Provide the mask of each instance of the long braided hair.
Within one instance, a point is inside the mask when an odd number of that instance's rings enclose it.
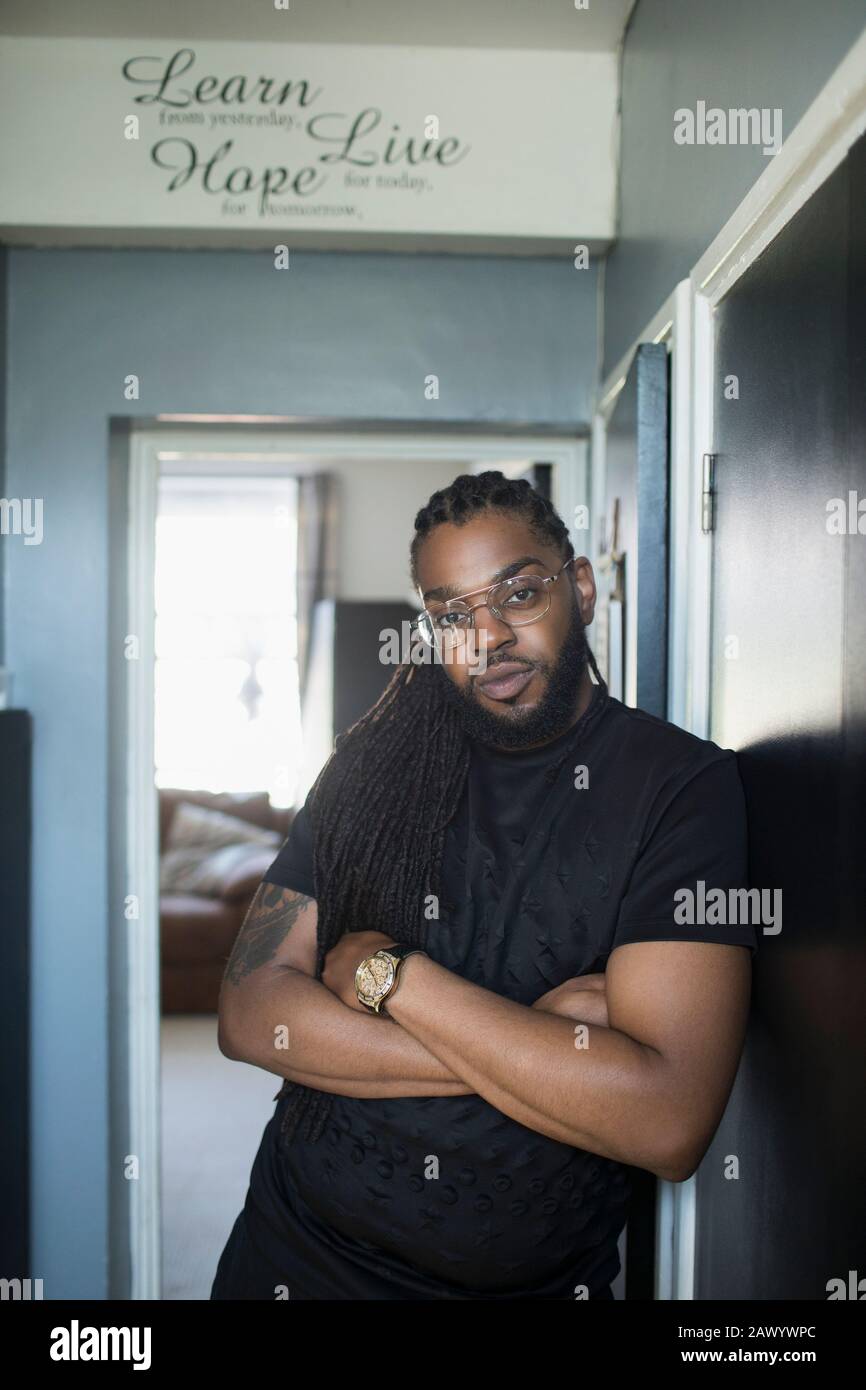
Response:
[[[318,912],[316,977],[321,978],[326,955],[346,931],[372,929],[387,933],[393,940],[423,947],[428,923],[424,909],[429,893],[441,897],[441,870],[446,828],[458,808],[469,765],[470,745],[457,710],[445,699],[431,664],[400,663],[380,698],[337,742],[310,793],[310,812],[313,835],[313,874]],[[540,540],[559,548],[565,560],[575,555],[566,527],[550,502],[524,480],[509,480],[498,470],[457,477],[447,488],[435,492],[416,516],[410,555],[411,577],[416,584],[419,549],[430,532],[444,521],[459,525],[486,509],[521,516]],[[305,1136],[318,1141],[330,1112],[332,1094],[287,1079],[278,1096],[289,1096],[280,1127],[287,1144],[306,1115]],[[588,661],[600,688],[572,733],[583,733],[605,704],[608,691],[589,650]],[[547,775],[552,781],[572,751],[569,739],[561,757]]]

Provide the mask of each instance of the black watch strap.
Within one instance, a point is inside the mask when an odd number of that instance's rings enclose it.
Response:
[[[381,949],[395,957],[402,963],[409,956],[416,953],[429,954],[421,947],[401,943]],[[398,987],[400,978],[399,968],[396,968],[396,976],[392,988],[382,1001],[379,1007],[381,1013],[387,1013],[387,1001],[390,996]]]
[[[410,945],[399,943],[388,947],[382,948],[385,952],[396,957],[401,960],[406,959],[408,955],[418,952],[427,954],[423,947]]]

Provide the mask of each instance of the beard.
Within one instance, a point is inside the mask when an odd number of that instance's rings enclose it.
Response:
[[[565,731],[574,720],[579,689],[588,665],[588,647],[585,628],[576,602],[573,602],[570,626],[555,662],[533,661],[524,663],[547,676],[547,687],[540,701],[533,707],[525,709],[516,703],[520,696],[501,702],[508,710],[502,714],[483,708],[471,682],[464,688],[456,686],[439,661],[432,663],[446,700],[458,713],[466,733],[479,741],[506,749],[516,749],[552,739]],[[517,659],[504,652],[499,660],[510,661]],[[488,661],[488,669],[499,663]]]

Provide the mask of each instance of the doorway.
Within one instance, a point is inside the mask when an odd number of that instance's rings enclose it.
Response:
[[[118,1181],[111,1203],[116,1214],[113,1255],[115,1297],[147,1298],[208,1296],[200,1273],[179,1271],[177,1283],[163,1282],[163,1178],[162,1173],[160,827],[158,788],[155,781],[156,539],[160,477],[206,480],[301,478],[324,472],[338,476],[338,534],[332,580],[337,595],[353,601],[409,602],[408,545],[414,513],[432,493],[459,473],[494,468],[531,468],[537,460],[549,464],[552,500],[567,523],[574,521],[576,549],[586,549],[580,516],[588,501],[586,441],[580,434],[503,428],[495,432],[453,426],[414,432],[349,424],[277,428],[145,426],[132,433],[126,457],[128,531],[125,551],[118,543],[116,561],[124,581],[115,594],[116,629],[133,638],[127,685],[111,714],[117,762],[111,869],[134,913],[117,970],[112,1029],[114,1039],[113,1126],[117,1144],[135,1158],[136,1182]],[[267,1114],[267,1105],[252,1098],[251,1142],[258,1143]],[[192,1089],[203,1084],[198,1050],[186,1054],[186,1082]],[[276,1077],[261,1073],[269,1101],[278,1087]],[[206,1100],[195,1112],[199,1131],[209,1111]],[[240,683],[251,700],[256,681],[243,678]],[[207,1155],[207,1143],[199,1139],[198,1152]],[[175,1115],[186,1107],[174,1100]]]

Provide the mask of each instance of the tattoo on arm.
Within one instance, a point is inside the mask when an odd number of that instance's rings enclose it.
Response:
[[[263,882],[257,892],[236,940],[226,968],[226,979],[236,986],[246,976],[273,959],[279,946],[285,938],[300,914],[314,899],[296,892],[287,901],[286,890],[278,885]]]

